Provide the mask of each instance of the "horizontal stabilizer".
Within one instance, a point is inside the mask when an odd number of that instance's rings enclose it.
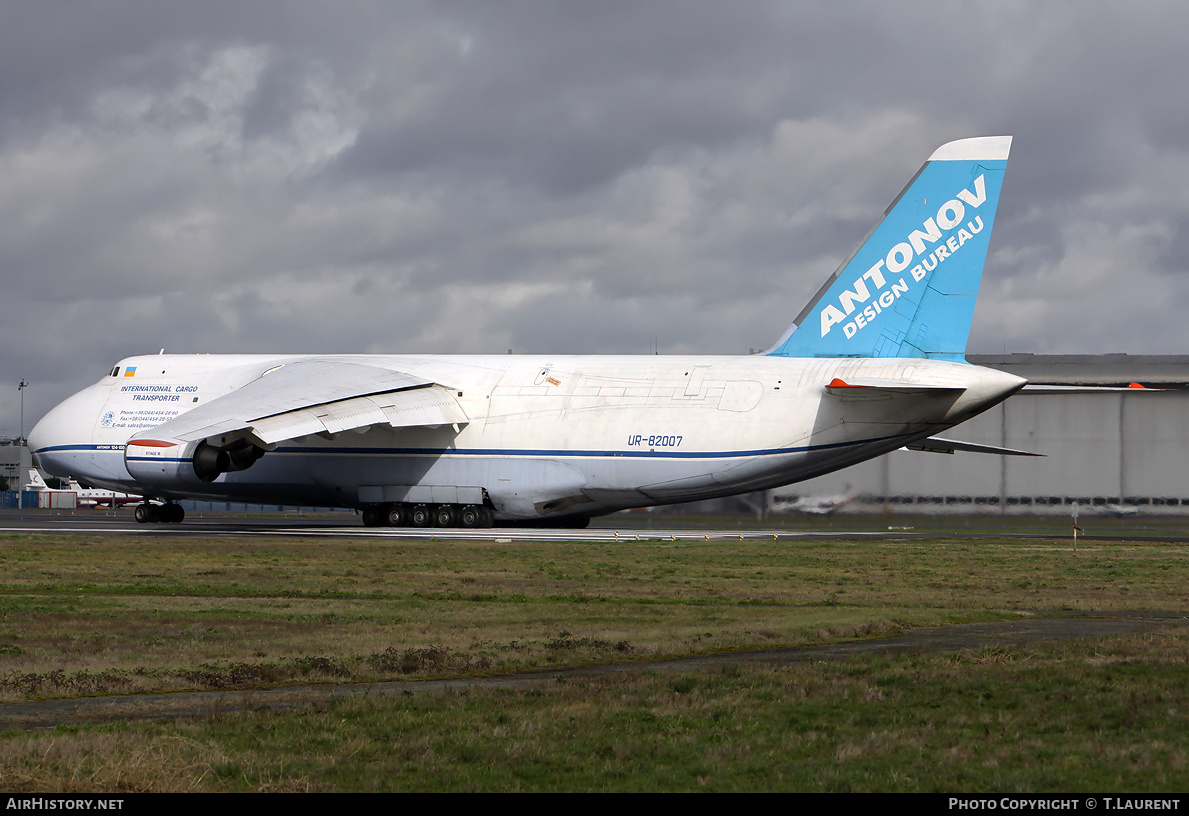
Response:
[[[964,391],[962,387],[865,378],[844,381],[839,378],[835,378],[824,387],[827,393],[843,396],[876,395],[882,393],[903,395],[957,393]]]
[[[1037,394],[1079,393],[1083,394],[1096,393],[1123,392],[1134,392],[1138,391],[1156,393],[1167,389],[1151,388],[1134,382],[1126,386],[1065,385],[1029,384],[1023,387],[1022,392]]]
[[[1046,456],[1044,454],[994,446],[990,446],[937,438],[928,438],[905,446],[906,450],[951,454],[957,451],[1002,455],[1025,456]]]

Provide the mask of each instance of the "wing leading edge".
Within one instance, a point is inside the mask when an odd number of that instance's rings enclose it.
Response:
[[[468,418],[450,389],[422,377],[366,364],[333,360],[305,360],[281,364],[244,386],[155,427],[137,434],[134,439],[168,439],[188,443],[216,436],[252,436],[268,447],[281,441],[314,434],[330,435],[377,425],[405,427],[467,424]]]

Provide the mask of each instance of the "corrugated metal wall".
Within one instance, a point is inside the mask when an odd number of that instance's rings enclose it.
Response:
[[[1046,457],[1005,457],[967,453],[950,455],[902,451],[838,472],[772,492],[783,497],[836,495],[850,489],[864,505],[916,506],[921,509],[1029,511],[1060,508],[1063,514],[1074,501],[1082,505],[1135,505],[1145,510],[1189,513],[1189,392],[1148,390],[1093,393],[1022,393],[982,415],[939,436],[959,440],[1046,453]]]

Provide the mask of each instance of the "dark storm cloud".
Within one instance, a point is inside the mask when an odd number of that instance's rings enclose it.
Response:
[[[1188,12],[1173,3],[804,3],[290,2],[0,2],[0,269],[6,290],[0,314],[8,331],[0,409],[14,414],[20,377],[36,382],[25,398],[31,415],[104,372],[121,355],[168,351],[646,352],[739,353],[771,343],[936,146],[963,136],[1010,133],[1016,138],[970,347],[977,351],[1185,351],[1189,329],[1176,312],[1189,281],[1189,154],[1180,84],[1189,62],[1180,40]]]
[[[584,6],[544,4],[491,6],[456,18],[454,41],[443,40],[440,73],[427,80],[432,93],[411,111],[398,101],[409,89],[400,82],[383,82],[372,98],[400,115],[373,117],[361,132],[358,143],[342,157],[344,169],[366,174],[414,172],[428,167],[455,168],[462,174],[482,173],[536,186],[553,196],[580,193],[648,160],[657,150],[689,145],[714,146],[752,134],[757,124],[773,121],[774,109],[762,82],[743,89],[731,75],[764,80],[763,59],[753,49],[756,37],[763,35],[761,20],[722,8],[692,19],[671,5],[660,3]]]

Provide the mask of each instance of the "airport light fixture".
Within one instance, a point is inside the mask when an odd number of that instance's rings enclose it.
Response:
[[[30,385],[22,378],[18,386],[18,390],[20,395],[20,430],[19,435],[17,488],[18,496],[18,509],[23,509],[23,479],[22,475],[23,467],[23,450],[25,445],[24,432],[24,390]]]

